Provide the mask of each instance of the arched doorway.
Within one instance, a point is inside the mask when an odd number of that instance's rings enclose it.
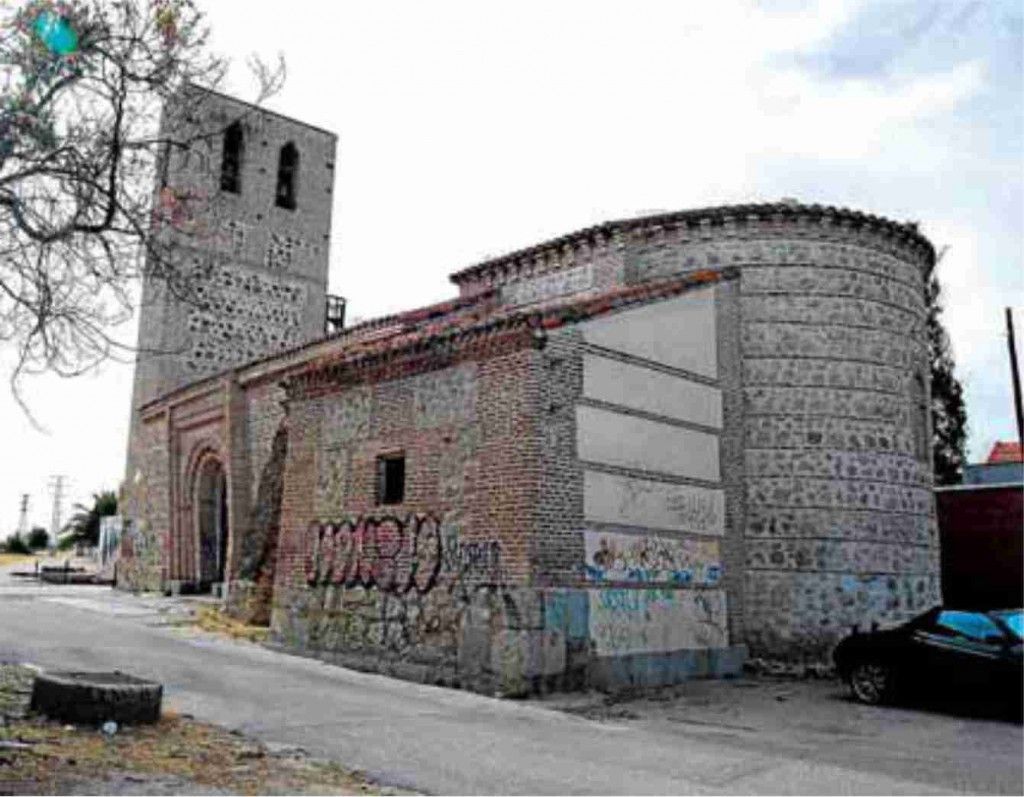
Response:
[[[195,486],[196,525],[198,540],[198,567],[200,587],[206,590],[211,584],[224,582],[226,566],[228,533],[227,484],[224,470],[219,460],[210,456],[202,462],[197,473]]]

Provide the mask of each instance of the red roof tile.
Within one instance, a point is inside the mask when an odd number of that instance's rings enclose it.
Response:
[[[519,330],[551,329],[637,304],[672,296],[692,288],[734,277],[731,269],[720,271],[699,271],[654,282],[615,286],[595,294],[572,295],[537,306],[519,307],[503,307],[492,301],[463,301],[437,312],[412,311],[391,318],[391,323],[372,334],[338,338],[335,345],[297,368],[293,378],[300,381],[327,370],[348,367],[376,358],[436,344],[446,347],[459,346],[481,338]]]
[[[1019,442],[997,442],[993,445],[985,464],[996,464],[1024,462],[1024,453]]]

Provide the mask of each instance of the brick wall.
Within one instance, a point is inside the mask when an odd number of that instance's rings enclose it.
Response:
[[[530,584],[530,534],[537,502],[539,450],[532,413],[537,351],[528,347],[480,360],[465,361],[407,376],[356,384],[322,387],[315,394],[295,395],[289,405],[289,436],[272,626],[278,644],[325,658],[424,680],[499,689],[502,677],[496,635],[518,632],[532,612],[519,601],[519,589]],[[377,503],[377,457],[401,453],[405,458],[405,496],[400,504],[382,506]]]

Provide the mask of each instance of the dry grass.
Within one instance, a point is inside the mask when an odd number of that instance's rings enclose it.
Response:
[[[122,727],[110,737],[94,727],[66,725],[22,713],[14,703],[27,699],[25,685],[32,682],[24,669],[0,664],[0,694],[7,686],[8,704],[0,703],[0,793],[69,793],[95,789],[97,783],[120,783],[119,793],[131,794],[149,779],[168,776],[182,781],[182,794],[194,791],[196,786],[238,794],[377,794],[381,791],[359,774],[332,763],[312,760],[300,752],[290,754],[268,751],[264,745],[235,732],[165,712],[158,724]]]
[[[12,565],[24,564],[33,567],[35,562],[41,558],[32,554],[0,553],[0,567],[4,567]]]
[[[0,787],[5,783],[31,783],[37,791],[58,793],[80,781],[103,781],[114,773],[171,776],[233,793],[250,794],[284,793],[347,794],[377,793],[363,778],[334,764],[312,761],[301,756],[270,755],[263,746],[221,728],[176,717],[164,717],[157,724],[125,727],[110,737],[91,727],[67,726],[34,718],[16,721],[0,729],[0,738],[27,744],[28,748],[4,749],[0,746]]]
[[[219,607],[211,606],[199,606],[196,612],[193,624],[201,630],[225,635],[235,639],[241,639],[253,642],[262,642],[266,640],[269,631],[266,627],[247,625],[228,616]]]

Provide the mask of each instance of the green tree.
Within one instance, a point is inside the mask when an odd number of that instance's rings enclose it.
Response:
[[[931,377],[931,415],[933,435],[932,446],[934,476],[936,485],[958,484],[961,480],[965,456],[967,418],[962,386],[955,375],[955,366],[948,335],[942,323],[941,286],[934,268],[928,278],[926,291],[927,307],[927,329]]]
[[[70,546],[77,543],[83,543],[89,545],[95,545],[99,543],[100,522],[103,517],[115,515],[117,511],[117,497],[114,491],[104,491],[93,494],[93,507],[87,507],[82,504],[75,504],[75,511],[65,529],[66,535],[62,541],[62,546]]]
[[[28,554],[32,552],[26,543],[26,540],[16,533],[7,538],[5,545],[6,552],[13,554]]]
[[[49,543],[49,535],[45,528],[36,526],[31,529],[26,540],[27,546],[32,550],[38,550],[46,548]]]

